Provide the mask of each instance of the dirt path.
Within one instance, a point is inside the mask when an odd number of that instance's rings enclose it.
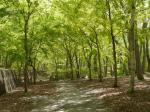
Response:
[[[31,98],[33,101],[32,106],[33,104],[33,109],[31,109],[31,112],[106,112],[106,109],[102,101],[96,99],[96,96],[94,96],[91,94],[90,93],[90,89],[84,88],[79,88],[72,83],[66,82],[57,82],[56,85],[58,95],[54,97],[49,98],[45,96],[46,97],[37,97]]]
[[[105,79],[102,83],[97,80],[90,81],[82,80],[69,81],[47,82],[40,82],[35,85],[30,85],[28,93],[25,94],[22,87],[18,87],[15,92],[8,94],[7,94],[0,96],[0,112],[150,112],[150,78],[146,77],[144,81],[138,81],[136,78],[135,83],[135,88],[136,92],[133,94],[129,94],[128,92],[129,82],[129,78],[127,77],[121,77],[118,79],[119,87],[117,88],[113,88],[112,83],[113,85],[113,78],[109,78]],[[112,109],[107,109],[110,108]]]

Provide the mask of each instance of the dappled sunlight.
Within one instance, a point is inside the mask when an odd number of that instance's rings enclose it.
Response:
[[[87,92],[85,93],[88,94],[93,94],[102,93],[106,90],[103,88],[99,88],[101,89],[94,89]]]
[[[91,94],[95,95],[93,94],[98,95],[102,95],[109,92],[111,93],[113,91],[118,89],[116,89],[109,87],[105,88],[101,87],[103,88],[93,88],[86,92],[87,96],[89,94],[90,95]]]
[[[113,97],[113,96],[121,94],[123,92],[115,92],[111,93],[106,93],[98,97],[98,99],[102,99],[106,97]]]
[[[150,85],[138,84],[140,85],[136,85],[135,88],[139,90],[142,90],[146,88],[150,88]]]
[[[76,86],[71,83],[65,83],[59,82],[59,83],[55,85],[57,85],[57,91],[59,94],[55,97],[48,100],[51,101],[47,105],[39,107],[37,110],[37,108],[32,110],[32,112],[44,111],[42,110],[49,112],[53,111],[60,112],[76,112],[74,111],[78,112],[78,111],[80,112],[84,110],[84,111],[91,112],[93,109],[93,111],[97,109],[98,110],[104,111],[105,109],[103,105],[103,102],[96,99],[96,97],[91,96],[96,92],[100,90],[97,90],[90,93],[90,87],[88,91],[89,92],[84,92],[85,89],[83,88],[79,88],[81,89],[76,88]]]

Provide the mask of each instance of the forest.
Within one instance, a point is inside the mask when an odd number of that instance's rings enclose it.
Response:
[[[150,0],[0,0],[0,112],[84,112],[150,112]]]

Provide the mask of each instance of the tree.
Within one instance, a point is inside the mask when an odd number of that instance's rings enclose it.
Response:
[[[114,87],[117,87],[117,65],[116,52],[116,46],[114,33],[113,29],[113,25],[111,13],[111,9],[109,0],[106,0],[106,5],[107,3],[109,17],[110,27],[110,33],[112,41],[113,55],[113,62],[114,60],[113,65],[113,75],[115,76]]]
[[[128,35],[129,47],[129,55],[130,59],[129,74],[131,75],[130,84],[130,90],[129,90],[131,93],[134,92],[134,80],[136,67],[135,52],[135,16],[136,4],[136,0],[131,0],[130,5],[131,11],[130,9],[131,13],[130,11],[131,16],[130,23],[130,27]]]

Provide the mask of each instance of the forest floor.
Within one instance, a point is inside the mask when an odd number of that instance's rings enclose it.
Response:
[[[91,82],[87,81],[84,83],[79,82],[78,85],[80,87],[92,88],[91,89],[91,93],[92,93],[97,96],[97,99],[102,100],[106,106],[107,106],[111,109],[111,112],[150,112],[150,77],[145,76],[145,80],[143,81],[138,81],[136,78],[135,83],[135,93],[131,94],[128,92],[129,84],[129,78],[127,77],[122,77],[118,78],[118,83],[119,87],[115,88],[113,88],[113,79],[111,78],[104,79],[102,83],[99,82],[94,80]],[[110,112],[110,110],[108,111],[109,112]]]
[[[31,85],[27,94],[24,94],[23,89],[24,88],[19,87],[12,93],[7,94],[0,96],[0,112],[84,112],[138,112],[150,112],[150,77],[145,76],[145,80],[144,81],[140,81],[136,80],[135,83],[135,88],[136,92],[132,94],[128,93],[129,82],[129,78],[127,77],[119,77],[118,79],[118,83],[119,87],[115,88],[113,88],[113,79],[111,78],[105,78],[102,83],[97,80],[88,81],[86,80],[64,81],[52,82],[45,82],[39,83],[35,85]]]
[[[37,104],[42,102],[43,99],[47,99],[48,96],[55,96],[56,94],[55,86],[52,82],[51,84],[48,82],[41,82],[35,85],[30,85],[29,90],[28,88],[28,93],[24,93],[24,91],[22,87],[17,87],[16,90],[11,93],[5,94],[1,96],[0,97],[0,112],[30,112],[31,109],[34,108],[34,105],[32,105],[33,101],[36,106]]]

